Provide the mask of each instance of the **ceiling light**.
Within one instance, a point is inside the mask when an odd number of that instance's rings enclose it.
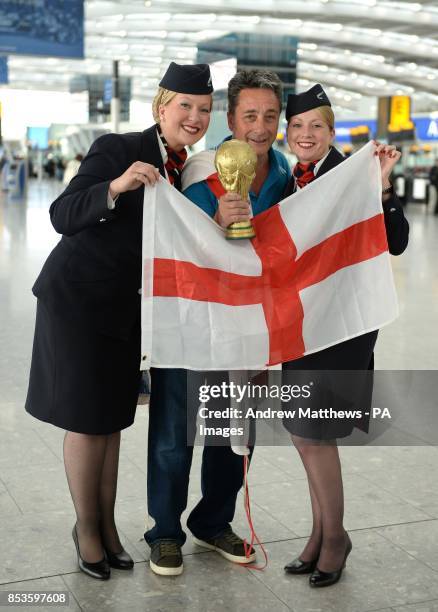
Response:
[[[166,38],[168,34],[167,30],[158,30],[154,31],[151,31],[147,33],[148,36],[156,38]]]
[[[123,30],[120,30],[116,31],[109,31],[108,33],[110,36],[125,37],[127,36],[127,31]]]

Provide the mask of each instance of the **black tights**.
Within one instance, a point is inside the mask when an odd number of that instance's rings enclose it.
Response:
[[[301,560],[306,561],[318,559],[318,569],[328,572],[336,570],[341,567],[348,537],[343,526],[344,503],[343,486],[340,460],[336,440],[312,440],[292,435],[292,440],[299,453],[307,474],[312,508],[313,522],[312,531],[308,541],[300,556]]]
[[[76,526],[82,558],[91,563],[100,561],[104,557],[103,546],[115,553],[121,552],[122,548],[114,521],[114,510],[117,487],[117,481],[120,441],[120,432],[108,435],[90,435],[71,432],[66,432],[64,440],[64,461],[69,488],[76,512],[77,520]]]

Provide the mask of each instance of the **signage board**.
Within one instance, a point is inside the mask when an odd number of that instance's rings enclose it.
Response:
[[[351,130],[356,130],[362,126],[368,126],[371,137],[376,137],[377,127],[377,120],[360,120],[348,121],[339,121],[335,123],[336,137],[335,141],[342,143],[352,143],[352,135]],[[434,141],[438,142],[438,117],[414,117],[412,120],[413,127],[415,130],[417,141]]]
[[[84,58],[84,0],[1,0],[0,5],[0,53],[50,56],[59,57]]]

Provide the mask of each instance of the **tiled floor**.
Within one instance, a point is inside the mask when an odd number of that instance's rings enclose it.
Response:
[[[139,407],[135,425],[123,434],[117,513],[123,540],[136,562],[133,574],[114,571],[108,583],[95,582],[78,571],[70,533],[74,516],[62,465],[62,431],[32,419],[23,410],[32,339],[35,301],[29,290],[47,254],[58,238],[49,224],[47,208],[59,189],[55,184],[32,183],[26,203],[8,201],[4,194],[0,198],[0,388],[0,592],[39,590],[69,591],[70,606],[46,608],[52,610],[172,612],[176,611],[283,612],[438,612],[438,446],[342,447],[346,498],[346,526],[355,545],[342,581],[331,589],[310,590],[306,577],[285,576],[281,567],[300,551],[311,526],[307,489],[303,469],[293,448],[257,447],[250,473],[254,524],[266,545],[270,563],[264,571],[249,570],[228,563],[214,553],[202,552],[188,540],[185,546],[185,572],[178,578],[161,578],[151,573],[147,564],[148,550],[142,538],[146,515],[146,451],[147,407]],[[411,226],[411,243],[405,255],[393,261],[401,308],[401,318],[381,332],[376,357],[379,369],[438,370],[438,220],[420,205],[407,207]],[[199,494],[199,449],[195,451],[190,498],[192,505]],[[234,525],[239,533],[248,533],[240,498]]]

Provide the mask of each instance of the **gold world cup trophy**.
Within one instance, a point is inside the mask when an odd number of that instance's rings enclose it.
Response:
[[[249,190],[256,173],[257,157],[253,149],[245,142],[233,139],[223,143],[217,150],[215,157],[215,166],[221,183],[227,192],[231,192],[239,194],[243,200],[248,201]],[[232,223],[226,230],[226,239],[243,239],[255,237],[255,232],[250,219],[248,221]]]

